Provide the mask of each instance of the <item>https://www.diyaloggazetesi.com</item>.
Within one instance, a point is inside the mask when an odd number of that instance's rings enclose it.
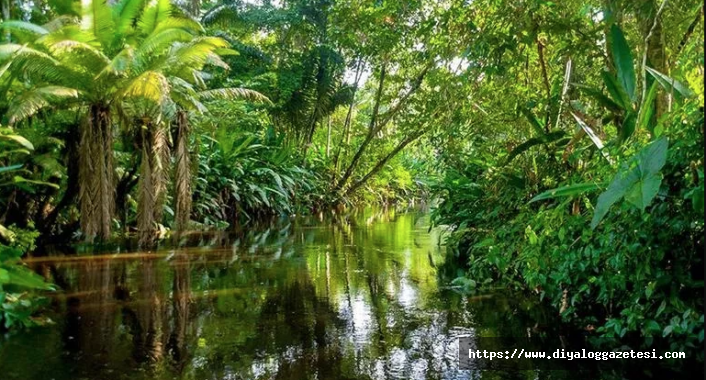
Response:
[[[520,348],[516,348],[512,350],[499,351],[468,349],[468,359],[508,360],[519,359],[551,359],[564,360],[587,359],[600,360],[623,359],[685,359],[687,355],[683,352],[675,351],[659,352],[654,349],[650,351],[637,351],[633,350],[617,351],[592,351],[584,349],[575,351],[562,349],[558,349],[552,352],[540,351],[531,351]]]

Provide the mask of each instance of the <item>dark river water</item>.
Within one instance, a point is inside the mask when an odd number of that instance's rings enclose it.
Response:
[[[552,316],[526,299],[503,296],[499,293],[463,295],[449,285],[456,271],[444,263],[443,247],[439,245],[442,230],[430,229],[427,213],[368,210],[337,219],[300,218],[282,221],[240,234],[205,234],[188,236],[179,248],[163,248],[143,253],[120,248],[99,252],[57,253],[27,261],[39,271],[51,272],[62,290],[48,296],[51,302],[49,315],[56,324],[0,337],[0,378],[5,380],[24,379],[62,380],[145,379],[506,379],[577,378],[571,371],[460,371],[457,362],[457,337],[467,335],[500,336],[524,336],[529,332],[552,327]],[[597,378],[605,376],[590,372],[581,378]]]

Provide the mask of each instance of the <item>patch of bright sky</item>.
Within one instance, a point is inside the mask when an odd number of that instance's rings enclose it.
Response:
[[[265,1],[263,0],[243,0],[243,3],[253,5],[260,6],[264,5]],[[273,7],[280,8],[282,7],[282,1],[280,0],[270,0],[270,3]]]

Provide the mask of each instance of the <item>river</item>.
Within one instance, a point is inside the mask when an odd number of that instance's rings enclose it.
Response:
[[[109,249],[99,253],[80,247],[71,252],[55,249],[51,255],[27,260],[38,271],[51,271],[61,289],[48,297],[53,325],[17,332],[0,338],[0,377],[6,380],[23,379],[201,379],[483,379],[545,378],[537,372],[469,371],[459,370],[457,360],[457,337],[466,335],[519,336],[553,325],[553,316],[526,299],[507,297],[499,293],[465,295],[448,285],[455,274],[444,261],[440,229],[429,229],[429,216],[425,212],[366,209],[340,218],[301,217],[283,220],[239,234],[218,233],[189,235],[175,248],[166,247],[147,252],[132,252],[124,248]],[[552,371],[551,378],[572,378],[570,371]]]

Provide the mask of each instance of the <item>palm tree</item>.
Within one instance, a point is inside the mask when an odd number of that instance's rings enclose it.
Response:
[[[174,153],[175,163],[175,227],[178,232],[187,228],[190,217],[192,193],[191,188],[191,157],[188,147],[191,129],[189,118],[190,113],[204,113],[208,111],[208,107],[202,102],[217,99],[244,99],[261,102],[270,103],[270,100],[259,92],[243,88],[232,88],[206,89],[205,82],[202,73],[203,67],[207,61],[196,65],[192,64],[185,66],[172,66],[177,68],[172,79],[173,87],[172,99],[175,103],[177,111],[174,118],[176,142],[176,149]],[[215,63],[225,68],[220,60],[215,60],[211,57],[210,63]],[[192,77],[194,81],[189,82]]]
[[[177,15],[169,1],[122,0],[110,6],[103,0],[82,1],[80,24],[69,21],[51,23],[59,28],[52,29],[19,21],[5,21],[2,26],[13,33],[17,42],[0,46],[0,63],[9,62],[5,68],[11,79],[24,83],[23,90],[13,94],[7,116],[11,124],[24,119],[61,99],[71,98],[64,106],[80,113],[79,174],[81,229],[88,240],[110,238],[114,209],[114,195],[113,140],[115,120],[114,115],[125,115],[124,104],[131,99],[159,99],[170,85],[163,73],[155,70],[155,57],[159,57],[175,43],[191,41],[202,29],[197,22]]]

